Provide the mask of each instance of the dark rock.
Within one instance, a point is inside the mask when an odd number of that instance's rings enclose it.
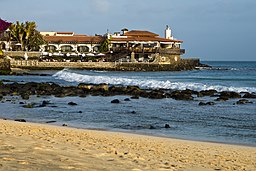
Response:
[[[171,128],[169,124],[165,124],[165,128]]]
[[[116,104],[121,102],[117,99],[115,99],[110,102],[112,103],[116,103]]]
[[[186,90],[181,90],[182,93],[191,94],[192,94],[193,91],[189,89],[184,89]]]
[[[45,106],[47,105],[41,104],[37,107],[47,107]]]
[[[39,74],[39,76],[49,76],[49,74]]]
[[[213,102],[207,102],[206,105],[215,105],[215,103]]]
[[[19,104],[26,104],[23,102],[19,102]]]
[[[82,113],[82,111],[78,111],[78,113]]]
[[[98,84],[100,85],[96,85],[92,86],[91,90],[93,91],[100,92],[107,92],[109,90],[109,86],[106,84]]]
[[[247,94],[244,94],[243,98],[256,98],[256,94],[249,93],[245,93]]]
[[[234,98],[240,98],[241,96],[239,93],[230,91],[222,91],[224,92],[220,92],[220,99],[221,97]]]
[[[241,104],[252,103],[254,103],[246,99],[240,99],[240,100],[235,103],[237,104]]]
[[[202,102],[201,102],[197,105],[202,106],[206,105],[206,103]]]
[[[210,102],[204,103],[205,102],[201,102],[200,101],[199,106],[211,105],[215,105],[215,103],[214,102]]]
[[[73,102],[69,102],[68,105],[75,106],[73,105],[77,105],[77,103]]]
[[[77,96],[79,92],[79,90],[77,88],[73,87],[64,87],[62,90],[62,95],[64,95],[64,97],[69,96]],[[82,91],[79,93],[83,94],[84,93],[83,90],[79,89]]]
[[[0,75],[9,75],[11,72],[11,67],[10,60],[2,57],[1,55],[0,62]]]
[[[57,121],[47,121],[44,123],[55,123]]]
[[[127,86],[126,89],[127,92],[138,91],[142,90],[137,86]]]
[[[50,101],[47,101],[45,99],[42,103],[42,105],[46,105],[50,104]]]
[[[197,96],[199,97],[208,96],[213,96],[216,92],[217,94],[217,91],[212,89],[210,90],[203,90],[199,92],[198,92]]]
[[[29,94],[21,94],[21,98],[24,100],[28,100],[29,98]]]
[[[69,126],[66,124],[62,124],[62,126]]]
[[[55,97],[61,98],[65,97],[65,95],[61,93],[55,93],[55,95],[54,93]]]
[[[136,114],[136,112],[134,111],[130,112],[133,114]]]
[[[151,125],[150,124],[149,129],[155,129],[157,128],[153,126]]]
[[[22,106],[24,108],[33,108],[34,106],[34,104],[27,104]]]
[[[151,91],[148,95],[148,98],[155,99],[159,99],[166,98],[165,93],[163,91],[159,90],[155,90]]]
[[[89,91],[87,90],[91,90],[94,85],[92,84],[81,83],[78,85],[78,89],[79,88]]]
[[[45,107],[49,104],[51,103],[48,101],[43,101],[42,104],[39,105],[39,107]]]
[[[124,101],[130,101],[130,98],[125,98]]]
[[[13,121],[22,122],[26,122],[26,120],[24,119],[16,119]]]
[[[172,92],[170,96],[172,96],[170,97],[176,100],[193,100],[193,97],[191,92],[185,91],[175,91],[173,92]]]
[[[84,98],[87,96],[85,93],[84,94],[80,94],[79,97]]]
[[[126,87],[124,87],[120,86],[122,87],[112,86],[110,87],[109,88],[109,93],[113,94],[114,95],[121,94],[125,94],[126,90]]]
[[[131,99],[139,99],[139,96],[132,96]]]

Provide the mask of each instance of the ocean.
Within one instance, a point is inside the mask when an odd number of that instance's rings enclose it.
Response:
[[[33,96],[28,100],[23,100],[18,96],[8,96],[3,99],[0,104],[0,118],[17,119],[24,119],[31,122],[44,123],[51,121],[57,121],[50,124],[59,125],[66,124],[71,127],[108,130],[150,135],[203,141],[207,141],[256,146],[256,99],[248,99],[251,103],[240,105],[235,104],[240,99],[233,99],[223,102],[215,101],[216,97],[196,97],[191,101],[178,101],[170,98],[164,99],[148,99],[144,98],[124,100],[130,96],[114,96],[106,97],[96,96],[59,98],[51,96],[43,96],[39,97]],[[77,85],[80,83],[94,83],[92,84],[106,83],[112,85],[135,85],[147,89],[161,89],[182,90],[189,89],[198,91],[214,89],[218,91],[228,91],[256,93],[256,62],[233,62],[203,61],[202,63],[212,66],[212,69],[174,72],[130,72],[108,71],[93,71],[65,69],[61,71],[31,71],[31,73],[44,74],[49,74],[46,76],[33,75],[19,76],[0,76],[0,80],[7,80],[19,82],[53,82],[62,85]],[[40,104],[43,101],[49,101],[50,105],[46,107],[28,109],[23,107],[19,102]],[[211,106],[199,106],[199,102],[209,102],[210,100],[216,104]],[[122,102],[118,104],[109,103],[114,99],[118,99]],[[67,105],[71,101],[79,104],[75,106]],[[167,123],[171,128],[164,128]]]

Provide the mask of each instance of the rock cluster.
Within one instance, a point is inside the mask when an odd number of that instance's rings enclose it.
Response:
[[[214,90],[195,91],[187,89],[188,90],[166,90],[162,89],[158,90],[146,89],[142,89],[137,86],[112,86],[105,84],[99,84],[95,85],[82,83],[77,86],[61,86],[55,83],[50,82],[48,83],[35,83],[37,82],[19,83],[15,82],[11,83],[4,83],[0,81],[0,101],[4,96],[11,95],[18,95],[24,100],[28,100],[31,95],[35,95],[39,96],[44,95],[52,95],[56,97],[62,97],[73,96],[86,97],[87,95],[100,96],[105,96],[126,95],[131,96],[131,99],[137,99],[140,97],[154,99],[172,98],[176,100],[192,100],[197,97],[209,96],[212,97],[217,97],[216,101],[225,101],[229,99],[239,98],[243,97],[243,99],[248,98],[256,98],[256,94],[254,93],[244,92],[242,97],[241,93],[224,91],[225,92],[218,92]],[[206,103],[202,102],[198,105],[214,105],[214,102],[208,102]],[[41,104],[41,107],[47,106],[49,102],[45,101]],[[117,98],[110,103],[118,103],[120,102]],[[33,107],[33,104],[28,104],[24,107],[30,108]],[[70,102],[69,105],[77,105],[73,102]],[[128,97],[125,101],[129,101]]]

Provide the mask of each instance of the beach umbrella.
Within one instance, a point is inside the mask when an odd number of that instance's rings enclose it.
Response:
[[[46,56],[50,53],[46,52],[42,52],[43,57],[44,56]]]
[[[96,56],[92,53],[88,53],[88,54],[85,55],[87,56]]]
[[[71,53],[71,56],[78,56],[78,54],[76,53]]]
[[[100,54],[97,54],[97,56],[104,56],[106,55],[102,53],[98,53]]]

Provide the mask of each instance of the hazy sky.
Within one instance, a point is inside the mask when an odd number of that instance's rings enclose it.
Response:
[[[186,49],[185,58],[190,57],[198,57],[202,60],[239,60],[256,61],[255,49],[256,47],[256,0],[0,0],[0,17],[11,22],[20,21],[36,21],[39,31],[73,31],[77,33],[90,35],[106,33],[107,29],[111,32],[119,31],[123,28],[144,30],[148,30],[164,36],[164,30],[167,25],[171,26],[175,38],[185,41],[181,47]]]

